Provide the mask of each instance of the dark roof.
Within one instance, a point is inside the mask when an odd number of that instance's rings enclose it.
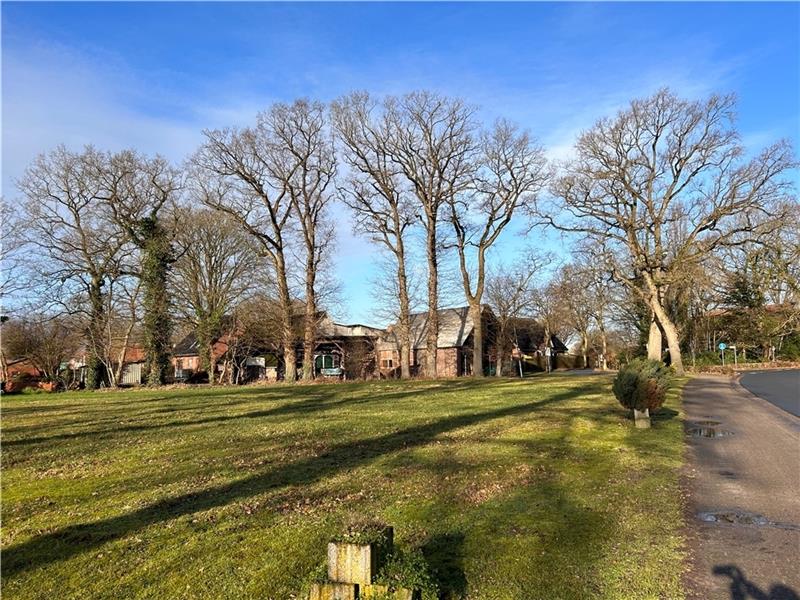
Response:
[[[194,331],[189,333],[175,345],[172,352],[174,356],[195,356],[199,355],[199,345]]]
[[[538,350],[544,349],[544,328],[539,322],[534,319],[528,318],[512,318],[509,322],[510,331],[520,349],[524,352],[532,352]],[[565,353],[569,350],[564,343],[555,335],[551,335],[551,347],[555,353]]]

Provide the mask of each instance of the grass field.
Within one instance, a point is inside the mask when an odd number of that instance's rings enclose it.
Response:
[[[282,600],[296,597],[305,578],[324,560],[326,541],[355,516],[377,517],[393,525],[398,546],[422,549],[445,598],[495,599],[680,598],[683,555],[678,471],[683,458],[679,395],[675,390],[650,431],[636,430],[611,395],[609,377],[557,375],[524,380],[354,383],[350,384],[25,395],[2,399],[2,592],[4,598],[253,598]]]

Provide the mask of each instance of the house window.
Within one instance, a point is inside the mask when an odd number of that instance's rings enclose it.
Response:
[[[317,355],[315,359],[315,367],[317,371],[324,369],[329,369],[338,368],[340,363],[339,355],[333,354],[324,354],[322,355]]]
[[[381,367],[386,369],[393,368],[393,361],[390,357],[389,359],[382,359],[381,362]]]

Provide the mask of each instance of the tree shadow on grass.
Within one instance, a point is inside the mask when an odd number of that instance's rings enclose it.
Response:
[[[299,486],[312,484],[328,476],[360,467],[386,454],[427,443],[440,434],[493,419],[532,413],[547,405],[581,395],[583,390],[574,388],[548,398],[487,411],[457,415],[364,440],[358,440],[336,445],[323,453],[219,486],[162,500],[132,512],[98,521],[68,526],[9,547],[3,553],[3,578],[8,577],[58,561],[64,560],[152,525],[165,522],[182,516],[226,505],[231,502],[287,486]]]
[[[314,395],[314,397],[298,402],[292,402],[268,409],[225,415],[219,415],[194,419],[179,420],[148,424],[119,426],[102,429],[84,430],[48,436],[36,436],[4,441],[3,445],[9,447],[48,443],[58,440],[70,440],[84,438],[90,438],[94,440],[110,438],[125,433],[142,432],[177,427],[183,427],[214,423],[220,423],[242,419],[251,419],[285,415],[294,415],[331,409],[343,405],[369,401],[365,398],[361,399],[348,398],[332,402],[326,402],[331,393]]]
[[[464,534],[460,532],[451,532],[433,535],[420,547],[423,554],[439,587],[441,599],[447,600],[460,598],[466,594],[467,582],[463,564],[464,556]]]
[[[49,443],[56,441],[89,438],[93,440],[110,438],[123,433],[143,432],[174,427],[182,427],[266,417],[300,415],[372,402],[376,398],[372,395],[358,395],[330,401],[340,395],[341,390],[332,386],[314,385],[304,385],[295,387],[285,386],[285,391],[292,391],[294,396],[300,393],[307,397],[299,400],[293,400],[272,408],[248,412],[148,424],[117,426],[101,429],[84,430],[46,436],[32,436],[3,441],[4,446],[10,447]],[[431,387],[407,389],[403,391],[380,394],[377,399],[384,401],[402,399],[424,392],[431,392]],[[472,381],[462,383],[458,381],[435,385],[436,390],[455,392],[477,385]],[[164,411],[169,412],[186,410],[185,404],[150,412]],[[149,401],[175,399],[172,397],[160,397]],[[78,426],[72,422],[63,426]],[[6,430],[5,433],[14,433],[14,430]],[[231,404],[226,404],[223,408],[229,408]],[[252,400],[253,404],[261,398]],[[110,418],[111,423],[117,422]],[[206,405],[199,405],[199,409]]]

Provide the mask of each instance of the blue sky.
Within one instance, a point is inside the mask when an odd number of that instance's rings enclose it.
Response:
[[[36,154],[61,143],[77,148],[88,142],[107,149],[130,147],[181,161],[201,142],[201,129],[249,123],[270,102],[306,96],[328,101],[356,88],[383,95],[425,88],[463,97],[479,106],[484,118],[507,117],[532,130],[554,159],[567,157],[576,134],[602,116],[611,114],[631,98],[646,95],[665,85],[692,99],[714,92],[735,92],[739,99],[739,125],[745,145],[753,151],[783,136],[800,143],[800,3],[508,3],[373,3],[224,4],[204,3],[2,3],[2,180],[4,197],[12,203],[17,196],[12,183]],[[337,269],[344,284],[344,304],[336,313],[343,320],[374,322],[371,288],[365,282],[375,274],[375,253],[368,243],[352,235],[342,214]],[[494,260],[509,260],[524,244],[555,246],[556,240],[524,239],[511,230],[495,252]]]

